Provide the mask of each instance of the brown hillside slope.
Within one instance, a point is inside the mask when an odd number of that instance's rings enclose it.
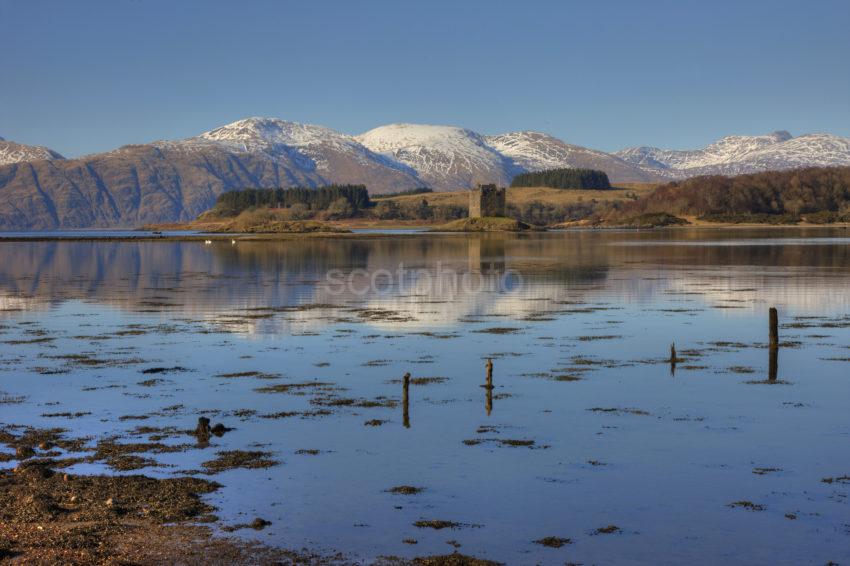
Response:
[[[734,222],[751,220],[763,223],[792,223],[802,220],[830,222],[850,218],[850,167],[821,167],[779,171],[773,171],[729,177],[723,176],[704,176],[666,184],[633,202],[625,204],[611,214],[607,220],[611,222],[639,215],[663,213],[684,217],[693,217],[709,220]]]
[[[147,224],[192,220],[213,206],[218,195],[229,190],[294,186],[319,186],[341,181],[366,184],[378,192],[414,188],[419,183],[410,173],[375,163],[356,163],[346,155],[331,155],[327,157],[332,175],[318,173],[313,165],[297,154],[270,157],[262,153],[240,153],[212,144],[193,147],[189,150],[178,145],[150,145],[124,146],[112,152],[65,160],[40,160],[0,166],[0,230],[44,230],[66,228],[136,227]]]

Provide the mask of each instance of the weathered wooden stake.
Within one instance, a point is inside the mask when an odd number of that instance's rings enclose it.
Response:
[[[405,373],[403,377],[403,426],[406,428],[410,428],[409,410],[409,397],[410,373]]]
[[[677,357],[675,343],[674,341],[671,345],[670,357],[669,361],[670,365],[670,372],[672,376],[675,376]]]
[[[769,330],[770,334],[769,339],[771,348],[779,348],[778,317],[778,312],[775,307],[771,307],[769,311]]]
[[[494,388],[492,379],[493,371],[493,360],[488,358],[485,366],[486,370],[485,399],[485,409],[488,416],[491,414],[492,410],[493,395],[492,394]]]
[[[778,322],[778,310],[774,307],[769,308],[769,373],[768,377],[769,381],[776,381],[778,372],[778,353],[779,345]]]
[[[778,373],[778,355],[779,347],[769,347],[769,373],[768,380],[774,383],[777,379]]]
[[[778,310],[774,307],[769,308],[769,368],[768,381],[773,382],[777,381],[778,369],[779,334],[778,331]]]

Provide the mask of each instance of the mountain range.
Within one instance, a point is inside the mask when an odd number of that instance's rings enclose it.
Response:
[[[761,136],[728,136],[699,150],[668,150],[651,147],[634,147],[611,154],[570,144],[545,133],[526,131],[489,136],[459,127],[409,124],[388,124],[354,137],[325,127],[268,118],[246,118],[187,139],[126,146],[108,152],[67,159],[47,148],[0,140],[0,230],[39,230],[65,228],[132,227],[142,224],[190,220],[211,207],[221,192],[246,188],[293,186],[313,187],[333,183],[365,184],[372,193],[396,192],[425,186],[440,191],[464,189],[484,181],[506,185],[520,172],[562,167],[594,168],[607,172],[613,183],[654,182],[707,174],[734,174],[817,165],[850,165],[850,139],[828,134],[810,134],[794,137],[783,131]]]

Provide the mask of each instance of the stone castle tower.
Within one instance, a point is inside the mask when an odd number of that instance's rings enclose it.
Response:
[[[494,184],[479,185],[477,189],[471,190],[469,194],[469,218],[492,217],[504,217],[506,213],[506,188],[499,188]]]

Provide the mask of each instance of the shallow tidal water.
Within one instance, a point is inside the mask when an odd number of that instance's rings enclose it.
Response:
[[[222,450],[263,450],[277,466],[228,470],[208,476],[224,486],[208,497],[225,526],[250,522],[257,516],[273,523],[262,531],[238,530],[236,534],[287,548],[344,553],[353,560],[459,552],[512,564],[675,563],[821,564],[850,557],[850,238],[843,229],[695,230],[471,235],[404,234],[272,242],[192,242],[68,241],[0,242],[0,429],[66,427],[68,436],[142,443],[154,436],[169,445],[189,445],[180,451],[137,454],[149,460],[133,471],[115,471],[105,462],[78,463],[67,470],[82,473],[139,473],[159,477],[204,472],[203,464]],[[776,379],[768,375],[768,308],[779,309],[781,345]],[[186,433],[201,415],[233,429],[203,446]],[[555,549],[533,542],[552,535],[572,542]],[[493,361],[493,389],[485,388],[487,358]],[[451,521],[454,527],[415,526],[419,521]],[[415,494],[391,493],[397,485],[423,488]],[[413,376],[405,408],[402,375]],[[678,353],[674,368],[669,361],[672,341]]]

